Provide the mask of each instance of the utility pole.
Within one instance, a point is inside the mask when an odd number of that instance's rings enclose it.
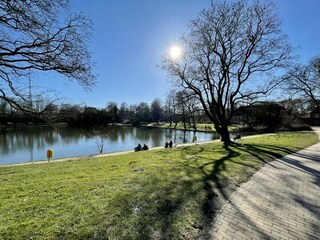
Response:
[[[29,106],[31,110],[33,106],[32,101],[32,91],[31,87],[32,89],[31,83],[30,72],[30,68],[29,71],[29,79],[28,77],[29,83]]]

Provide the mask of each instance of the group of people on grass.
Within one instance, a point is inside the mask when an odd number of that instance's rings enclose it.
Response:
[[[168,143],[168,141],[165,142],[165,146],[163,147],[167,148],[170,147],[168,148],[172,148],[173,144],[172,140],[171,139]]]
[[[147,145],[145,144],[144,143],[143,148],[140,144],[139,142],[137,146],[137,147],[134,148],[134,151],[148,150],[149,149]]]
[[[144,143],[143,148],[139,142],[138,144],[134,149],[134,151],[148,150],[149,149],[147,145],[145,144]],[[167,148],[171,148],[173,147],[173,143],[171,139],[168,143],[168,141],[165,142],[165,146],[163,147]]]

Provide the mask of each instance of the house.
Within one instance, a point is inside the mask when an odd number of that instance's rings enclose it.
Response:
[[[318,108],[314,109],[311,113],[310,111],[310,118],[317,119],[319,119],[320,117],[320,108]]]
[[[231,122],[235,124],[244,124],[250,127],[259,126],[265,126],[271,129],[280,125],[284,125],[288,122],[289,116],[285,108],[280,105],[281,104],[275,103],[258,103],[252,105],[246,106],[242,106],[235,110]]]
[[[318,108],[314,109],[311,113],[310,111],[310,124],[313,125],[320,126],[320,108]]]

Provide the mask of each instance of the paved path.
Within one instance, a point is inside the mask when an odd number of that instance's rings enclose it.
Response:
[[[252,179],[245,183],[234,193],[226,204],[225,203],[220,212],[215,219],[212,229],[210,233],[213,239],[316,239],[320,239],[320,143],[319,143],[297,153],[290,155],[266,165],[252,177]],[[320,133],[320,127],[316,130]]]

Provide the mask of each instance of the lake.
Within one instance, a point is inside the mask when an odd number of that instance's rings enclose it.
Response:
[[[36,126],[5,128],[0,129],[0,164],[11,164],[46,160],[46,152],[49,148],[54,150],[54,159],[59,158],[81,156],[85,155],[98,154],[99,152],[96,142],[99,139],[92,130],[84,128],[69,127],[65,126],[61,127]],[[99,130],[105,136],[103,153],[131,150],[139,143],[142,145],[146,144],[150,147],[155,147],[164,146],[165,142],[171,140],[176,144],[192,142],[194,132],[187,131],[167,129],[124,126],[110,126]],[[198,142],[213,140],[219,138],[218,134],[198,132],[196,133]]]

